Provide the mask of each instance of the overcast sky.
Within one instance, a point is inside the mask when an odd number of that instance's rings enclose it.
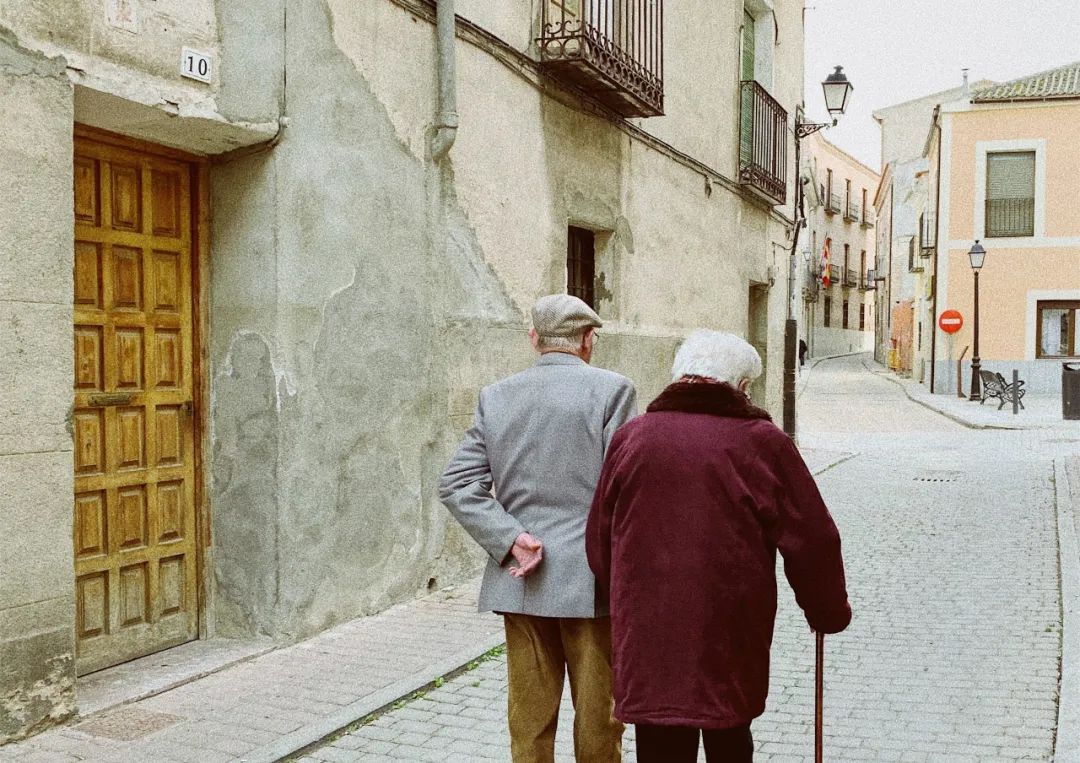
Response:
[[[1080,0],[805,0],[805,88],[808,117],[815,121],[827,121],[820,83],[835,65],[842,65],[854,86],[853,101],[837,127],[825,131],[826,138],[876,169],[880,163],[880,132],[870,113],[874,110],[961,85],[961,68],[969,67],[971,82],[983,79],[1005,81],[1080,60]]]

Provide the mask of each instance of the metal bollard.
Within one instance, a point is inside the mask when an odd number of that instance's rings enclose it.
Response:
[[[1019,409],[1019,382],[1018,369],[1013,369],[1012,378],[1013,400],[1012,399],[1013,414],[1017,416]]]

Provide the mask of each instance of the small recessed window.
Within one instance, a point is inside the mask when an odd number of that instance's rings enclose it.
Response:
[[[823,326],[827,328],[831,326],[832,298],[827,296],[824,298],[823,315]]]
[[[849,300],[843,300],[842,307],[842,328],[847,329],[849,328]]]
[[[591,307],[595,307],[595,235],[593,231],[571,226],[568,231],[567,272],[567,292],[579,298]]]

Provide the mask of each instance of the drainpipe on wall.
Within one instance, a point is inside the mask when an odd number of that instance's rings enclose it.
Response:
[[[438,112],[435,124],[435,133],[431,141],[431,153],[433,161],[438,162],[447,156],[456,139],[459,120],[456,104],[456,59],[455,55],[456,23],[454,0],[438,0],[436,19],[438,76]]]
[[[930,391],[933,395],[936,391],[936,362],[937,338],[938,330],[936,324],[938,313],[938,268],[941,234],[940,208],[941,186],[941,152],[942,148],[941,144],[943,137],[940,124],[940,106],[935,109],[934,126],[937,136],[936,164],[937,168],[935,179],[935,244],[933,260],[933,272],[932,276],[933,288],[931,314],[931,350]]]

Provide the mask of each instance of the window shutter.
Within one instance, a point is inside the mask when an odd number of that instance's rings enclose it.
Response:
[[[741,79],[745,81],[754,79],[755,64],[755,20],[748,12],[744,10],[744,14],[742,44],[742,66]]]
[[[1012,152],[1010,153],[992,153],[987,155],[987,199],[1028,199],[1034,197],[1035,181],[1035,152]]]

